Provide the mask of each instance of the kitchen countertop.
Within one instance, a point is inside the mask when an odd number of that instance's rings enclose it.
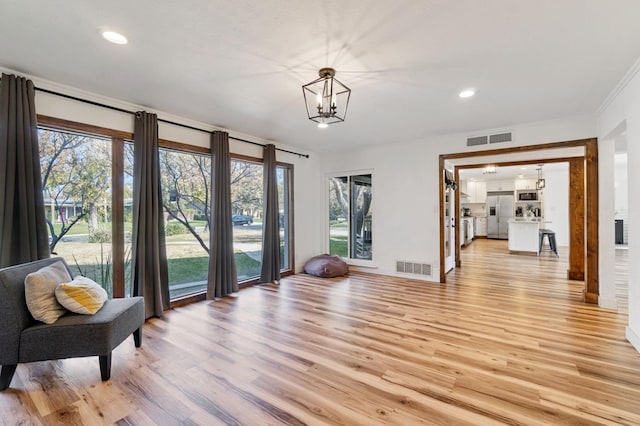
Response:
[[[540,218],[536,217],[531,218],[519,217],[515,217],[517,218],[510,219],[509,222],[512,223],[551,223],[549,222],[544,220],[544,218]]]

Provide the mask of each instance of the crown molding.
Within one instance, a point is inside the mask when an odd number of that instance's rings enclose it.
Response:
[[[596,112],[599,115],[603,113],[616,99],[620,94],[629,84],[640,70],[640,59],[639,57],[605,99]]]

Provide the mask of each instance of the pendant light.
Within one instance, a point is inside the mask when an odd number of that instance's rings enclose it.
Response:
[[[302,86],[308,117],[311,120],[318,123],[318,127],[323,128],[331,124],[344,121],[349,101],[351,90],[335,78],[336,71],[332,68],[323,68],[319,70],[319,78],[309,83]]]
[[[536,189],[539,190],[545,188],[545,179],[542,178],[542,168],[543,164],[539,164],[537,168],[538,176],[538,178],[536,182]]]
[[[487,165],[484,169],[482,173],[485,174],[495,174],[497,173],[497,169],[495,165]]]

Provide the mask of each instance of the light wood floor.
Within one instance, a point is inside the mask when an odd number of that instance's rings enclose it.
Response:
[[[311,424],[373,425],[456,424],[480,425],[503,424],[640,424],[640,356],[624,338],[625,314],[601,309],[580,302],[582,283],[566,281],[566,258],[507,255],[505,243],[480,239],[462,251],[463,267],[450,274],[446,285],[362,274],[327,280],[301,275],[283,279],[280,286],[260,286],[241,291],[238,297],[181,307],[145,324],[143,347],[137,350],[129,339],[114,352],[111,381],[100,383],[97,359],[89,358],[19,365],[10,390],[0,393],[0,424],[87,424],[117,423],[122,425]]]

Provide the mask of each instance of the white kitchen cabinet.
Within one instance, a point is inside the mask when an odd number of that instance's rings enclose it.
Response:
[[[486,182],[486,191],[490,192],[493,191],[515,191],[515,180],[490,180]]]
[[[474,232],[475,230],[475,236],[487,236],[487,218],[485,217],[477,217],[476,216],[474,225],[475,227]]]
[[[486,203],[486,182],[472,181],[467,181],[469,182],[461,181],[465,184],[461,184],[462,192],[468,194],[468,197],[462,202],[469,203]]]
[[[459,191],[463,193],[468,193],[468,181],[464,180],[461,180],[459,186]]]
[[[540,222],[524,220],[520,221],[512,220],[509,223],[508,247],[510,251],[531,252],[538,253],[538,246],[539,238],[538,231],[540,226]]]
[[[458,188],[460,195],[460,202],[463,203],[467,203],[471,202],[471,198],[469,193],[468,190],[469,182],[464,180],[461,180]]]
[[[475,192],[474,190],[475,196],[475,203],[485,203],[486,201],[486,193],[487,191],[486,186],[486,182],[475,182]]]
[[[536,180],[534,179],[516,179],[515,182],[515,189],[518,190],[536,190]]]

